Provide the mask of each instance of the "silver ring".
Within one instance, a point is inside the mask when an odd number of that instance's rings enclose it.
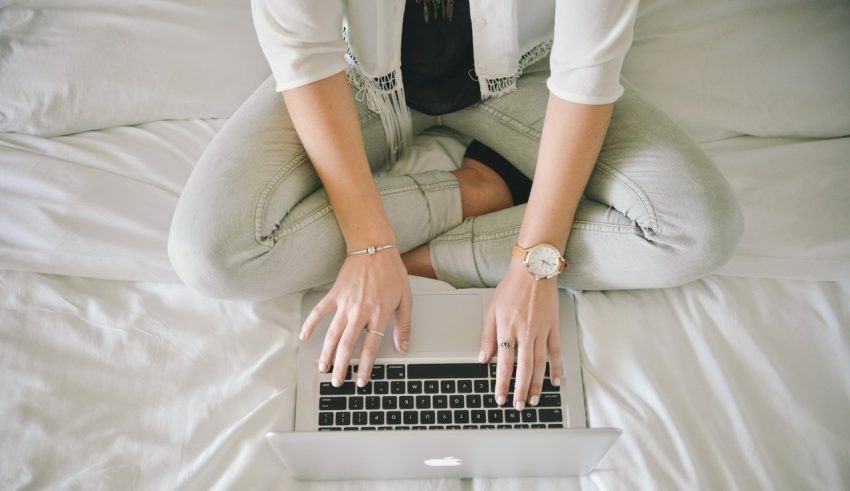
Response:
[[[376,334],[382,337],[384,337],[384,333],[380,332],[376,330],[369,330],[368,328],[364,328],[367,334]]]
[[[503,341],[498,343],[498,348],[509,349],[513,349],[515,346],[509,341]]]

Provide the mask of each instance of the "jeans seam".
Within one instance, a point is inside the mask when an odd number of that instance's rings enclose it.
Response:
[[[534,139],[540,142],[541,136],[541,132],[494,108],[483,103],[479,103],[470,107],[470,109],[481,112],[504,124],[505,126]]]
[[[640,201],[644,207],[650,223],[650,227],[648,230],[641,227],[645,232],[650,232],[650,235],[655,235],[661,232],[660,225],[654,208],[651,203],[647,194],[623,173],[617,170],[616,168],[600,159],[598,159],[596,166],[604,173],[628,187],[632,192]]]
[[[269,198],[272,192],[276,189],[286,176],[290,174],[295,168],[309,159],[306,151],[301,151],[291,158],[288,162],[278,169],[269,181],[259,196],[255,213],[255,224],[254,239],[260,245],[270,247],[266,242],[270,238],[276,240],[279,224],[279,222],[266,237],[262,235],[262,225],[265,220]]]

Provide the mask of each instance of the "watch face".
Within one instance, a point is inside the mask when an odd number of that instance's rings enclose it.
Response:
[[[560,264],[560,255],[556,248],[543,244],[534,247],[530,250],[527,259],[527,266],[530,272],[534,275],[542,278],[550,276],[558,271]]]

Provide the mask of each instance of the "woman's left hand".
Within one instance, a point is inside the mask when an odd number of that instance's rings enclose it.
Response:
[[[557,285],[557,277],[539,280],[534,278],[518,258],[512,258],[508,271],[496,288],[486,313],[479,360],[483,363],[487,362],[498,353],[495,393],[496,401],[500,406],[505,403],[516,358],[517,363],[515,387],[513,394],[513,407],[518,410],[524,409],[527,401],[532,407],[538,404],[542,389],[548,352],[550,363],[550,377],[552,385],[559,386],[562,373],[559,332],[559,307]],[[509,342],[514,348],[497,347],[501,342]]]

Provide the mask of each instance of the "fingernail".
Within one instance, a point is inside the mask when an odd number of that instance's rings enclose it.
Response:
[[[559,377],[556,377],[550,380],[553,386],[559,387],[561,382]]]
[[[499,406],[502,406],[505,402],[505,397],[503,396],[497,396],[496,401]]]
[[[539,395],[536,395],[532,396],[529,402],[531,406],[537,406],[538,403],[540,398]]]
[[[323,373],[327,371],[328,367],[327,366],[325,363],[320,362],[319,365],[319,371]]]
[[[341,382],[339,378],[335,376],[332,379],[332,385],[335,387],[339,387],[341,386]]]
[[[364,379],[360,378],[358,378],[357,382],[357,386],[362,388],[363,387],[367,384],[366,383]]]
[[[403,352],[407,352],[408,348],[408,340],[407,342],[406,340],[401,342],[401,351]]]
[[[478,359],[479,363],[484,363],[485,361],[485,353],[482,349],[482,351],[480,351]]]
[[[303,331],[299,333],[299,337],[298,335],[300,341],[304,341],[305,339],[305,334],[307,334]]]
[[[516,401],[515,405],[515,409],[519,411],[521,411],[525,408],[525,404],[524,401]]]

